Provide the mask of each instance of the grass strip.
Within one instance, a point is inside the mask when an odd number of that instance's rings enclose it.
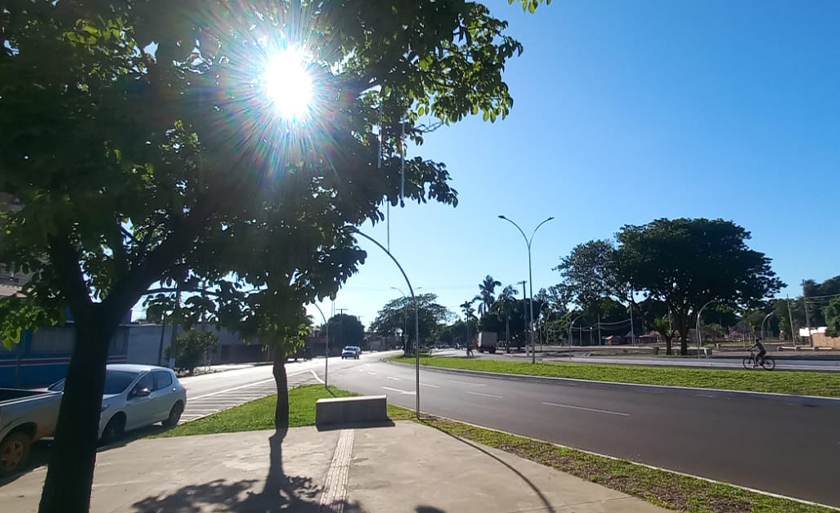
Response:
[[[651,468],[624,460],[614,459],[519,436],[440,418],[428,417],[418,422],[455,436],[501,450],[641,499],[664,508],[691,513],[835,513],[838,511],[827,507],[806,504],[750,491],[731,485],[715,483],[662,470]]]
[[[444,368],[482,371],[495,373],[580,379],[585,380],[619,382],[624,383],[723,389],[727,390],[764,392],[831,397],[840,397],[840,373],[821,372],[745,370],[672,368],[668,367],[651,367],[636,365],[616,365],[577,363],[538,363],[458,357],[420,357],[421,365]],[[414,358],[394,357],[392,361],[415,364]]]

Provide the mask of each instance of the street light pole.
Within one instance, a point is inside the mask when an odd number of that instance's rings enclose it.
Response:
[[[761,336],[763,340],[766,340],[765,331],[764,329],[765,323],[773,314],[774,316],[774,312],[769,312],[763,319],[761,325]]]
[[[702,311],[710,304],[714,302],[714,300],[711,300],[702,306],[697,315],[696,328],[698,340],[697,353],[698,359],[700,356],[701,337],[700,328],[700,322]]]
[[[509,222],[517,228],[517,229],[522,235],[526,242],[528,254],[529,278],[529,290],[530,294],[529,303],[529,330],[531,346],[532,359],[532,363],[535,363],[535,357],[534,334],[533,327],[534,323],[533,316],[533,287],[532,268],[531,247],[534,236],[539,228],[544,224],[554,219],[553,217],[550,217],[541,222],[534,230],[530,238],[528,238],[518,224],[503,215],[499,215],[498,217]]]
[[[323,312],[317,303],[313,303],[313,304],[319,312],[321,316],[324,323],[326,332],[325,355],[325,365],[324,384],[326,389],[328,386],[328,371],[329,349],[329,325]]]
[[[354,233],[363,237],[373,243],[388,255],[398,268],[406,282],[412,297],[415,308],[415,349],[416,357],[415,410],[416,417],[419,418],[420,414],[420,356],[419,333],[419,309],[417,300],[412,286],[406,274],[398,260],[381,244],[373,238],[357,229],[355,226],[348,226],[348,229]]]

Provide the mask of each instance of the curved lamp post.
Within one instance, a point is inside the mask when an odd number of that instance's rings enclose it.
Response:
[[[523,230],[515,222],[503,215],[498,215],[499,218],[509,222],[517,228],[525,240],[528,252],[529,280],[529,287],[530,291],[529,308],[530,312],[529,317],[529,330],[531,346],[532,359],[532,363],[535,363],[534,333],[533,328],[534,323],[533,318],[533,287],[532,270],[531,247],[534,235],[541,226],[555,218],[550,217],[541,222],[534,230],[530,238],[526,236]]]
[[[696,326],[697,335],[698,339],[698,343],[697,347],[698,349],[697,353],[698,359],[700,356],[701,339],[700,324],[701,316],[704,309],[709,305],[714,302],[714,300],[710,300],[700,308],[697,315]]]
[[[769,312],[763,319],[761,325],[761,336],[764,341],[766,339],[764,327],[766,322],[769,318],[775,314],[775,312]]]
[[[326,332],[325,355],[325,366],[324,383],[326,389],[328,386],[328,370],[329,348],[329,325],[323,312],[319,306],[315,302],[313,304],[319,312],[321,316],[324,323]]]
[[[400,271],[408,286],[415,308],[415,339],[416,361],[415,415],[419,418],[420,414],[420,357],[419,334],[419,309],[414,290],[404,270],[396,258],[381,244],[373,238],[352,226],[347,227],[354,233],[359,235],[372,242],[390,257]]]

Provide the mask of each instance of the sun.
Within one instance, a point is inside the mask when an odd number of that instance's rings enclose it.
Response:
[[[285,119],[292,120],[304,118],[309,112],[313,96],[313,88],[312,79],[307,69],[307,62],[304,53],[295,47],[281,51],[268,60],[265,70],[264,81],[265,93],[272,102],[279,115]]]

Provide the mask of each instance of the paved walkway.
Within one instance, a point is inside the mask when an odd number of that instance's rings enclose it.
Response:
[[[410,422],[399,422],[393,427],[339,430],[319,432],[314,428],[291,429],[282,447],[272,442],[271,432],[263,431],[137,441],[99,453],[91,512],[173,513],[233,512],[238,513],[285,511],[320,513],[619,513],[665,513],[662,509],[623,494],[497,450],[461,440],[436,430]],[[35,512],[46,470],[41,467],[0,488],[0,500],[4,513]]]

